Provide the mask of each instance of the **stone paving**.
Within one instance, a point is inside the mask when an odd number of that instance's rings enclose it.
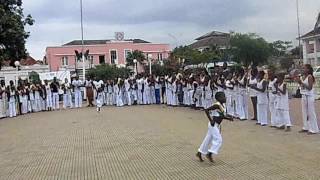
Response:
[[[320,179],[320,135],[311,136],[297,133],[301,126],[294,126],[293,131],[288,133],[267,127],[257,127],[253,121],[237,122],[223,122],[222,131],[224,142],[221,152],[215,159],[216,163],[205,162],[201,163],[195,158],[195,154],[207,130],[207,121],[204,112],[192,110],[185,108],[176,108],[161,106],[138,106],[121,108],[111,107],[104,108],[100,114],[96,112],[94,108],[87,108],[64,111],[32,114],[11,119],[0,120],[0,179],[8,180],[61,179],[135,179],[139,180],[146,179],[190,179],[194,180],[217,179],[235,179],[239,180],[258,179]],[[298,119],[299,111],[293,111],[293,119]]]

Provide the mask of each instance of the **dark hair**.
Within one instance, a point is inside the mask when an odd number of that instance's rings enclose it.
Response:
[[[307,71],[308,75],[311,75],[313,79],[314,83],[315,81],[315,77],[313,75],[314,71],[311,65],[309,64],[307,64],[303,65],[307,68],[308,72]]]
[[[258,69],[255,67],[253,67],[251,71],[251,75],[253,76],[257,76],[258,72]]]
[[[259,78],[263,79],[264,75],[265,77],[265,72],[264,71],[260,71],[258,72]]]
[[[225,96],[225,93],[220,91],[221,92],[217,92],[215,95],[215,99],[218,100],[219,99],[223,96]]]

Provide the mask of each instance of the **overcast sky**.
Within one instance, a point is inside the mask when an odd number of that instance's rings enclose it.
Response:
[[[85,39],[110,39],[114,38],[114,32],[125,32],[125,38],[138,38],[157,43],[169,43],[172,47],[192,43],[194,39],[210,31],[215,30],[220,31],[253,32],[258,34],[270,41],[281,39],[294,41],[297,36],[297,28],[295,0],[270,0],[266,1],[258,0],[83,0],[84,10]],[[45,47],[60,45],[75,39],[80,39],[80,9],[79,0],[23,0],[24,4],[25,14],[31,14],[36,21],[35,25],[27,29],[31,32],[31,36],[27,41],[27,48],[33,58],[42,59],[45,54]],[[301,32],[305,33],[311,30],[315,23],[317,14],[320,10],[320,0],[300,0]]]

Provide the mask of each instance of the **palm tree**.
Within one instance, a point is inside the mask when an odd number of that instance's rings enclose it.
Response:
[[[134,51],[129,53],[126,59],[126,63],[127,61],[126,65],[129,66],[134,66],[134,59],[136,59],[139,64],[140,62],[140,64],[144,62],[146,59],[146,58],[142,51],[136,50]]]

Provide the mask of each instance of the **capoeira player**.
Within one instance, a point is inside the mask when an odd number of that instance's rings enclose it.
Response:
[[[226,102],[226,98],[224,93],[222,92],[217,92],[215,96],[215,98],[217,101],[213,106],[205,110],[207,116],[209,120],[208,126],[208,130],[207,134],[200,147],[197,154],[196,155],[202,163],[203,159],[202,158],[202,154],[207,156],[206,157],[210,160],[208,161],[214,162],[212,158],[212,154],[213,154],[217,155],[222,144],[222,138],[220,130],[219,130],[221,122],[225,119],[228,120],[233,121],[233,119],[226,116],[225,106],[224,105]],[[211,143],[211,147],[209,148],[210,143]]]

